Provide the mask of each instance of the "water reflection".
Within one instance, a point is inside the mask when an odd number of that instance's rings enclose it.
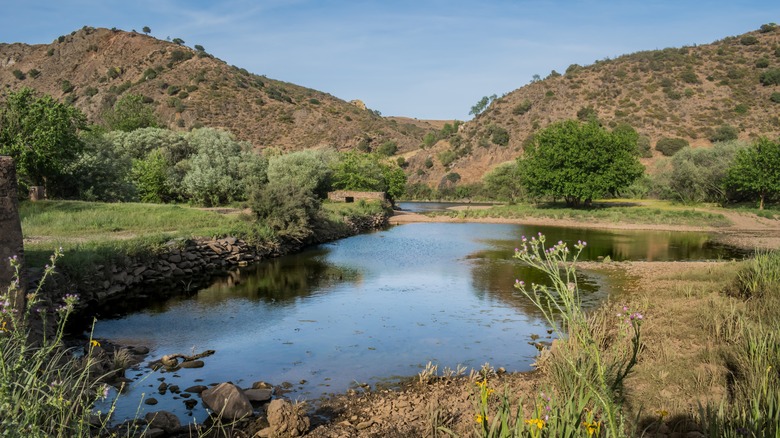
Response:
[[[420,224],[409,224],[324,245],[293,256],[271,260],[240,270],[191,296],[170,300],[158,308],[134,313],[118,319],[97,321],[95,336],[126,344],[150,346],[152,359],[168,354],[214,349],[216,354],[206,359],[206,367],[165,374],[166,382],[185,388],[199,382],[232,381],[247,387],[255,380],[296,383],[292,397],[313,398],[326,392],[343,391],[355,382],[377,383],[391,376],[412,376],[429,361],[454,368],[458,363],[477,368],[486,361],[511,371],[528,370],[537,350],[527,342],[532,334],[545,334],[546,325],[536,310],[512,289],[515,277],[531,283],[545,280],[510,258],[521,235],[543,232],[553,241],[588,240],[587,260],[604,254],[616,259],[714,258],[725,255],[721,249],[710,247],[702,234],[630,232],[623,233],[497,224]],[[126,397],[119,400],[118,412],[135,416],[140,393],[154,391],[148,380],[134,383]],[[185,418],[182,400],[158,396],[160,403],[153,408],[170,410]],[[580,280],[591,300],[599,299],[598,279],[583,276]],[[199,406],[194,415],[204,415]]]

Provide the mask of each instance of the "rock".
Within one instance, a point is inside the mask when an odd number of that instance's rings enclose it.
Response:
[[[372,426],[375,422],[373,419],[372,419],[362,422],[359,423],[355,426],[357,430],[361,430],[366,429]]]
[[[228,237],[223,240],[229,245],[233,245],[236,244],[237,240],[237,238],[233,237]]]
[[[144,402],[145,404],[150,405],[156,405],[158,402],[158,400],[152,397],[150,397],[144,400]]]
[[[174,267],[172,273],[175,276],[181,276],[185,275],[185,272],[181,269],[177,267]]]
[[[181,262],[182,260],[181,256],[177,254],[175,254],[168,257],[168,261],[175,264]]]
[[[148,269],[147,268],[147,267],[142,265],[138,267],[133,270],[133,274],[134,276],[138,276]]]
[[[160,428],[156,428],[150,427],[143,431],[143,432],[140,436],[144,438],[161,438],[167,435],[168,432]]]
[[[180,427],[182,427],[180,421],[176,415],[167,411],[160,411],[156,412],[151,412],[146,414],[145,417],[149,428],[158,428],[163,430],[167,433],[171,433]]]
[[[272,389],[273,385],[263,381],[257,381],[259,382],[254,382],[252,385],[252,389]]]
[[[185,392],[191,393],[195,393],[199,394],[205,390],[209,388],[203,385],[196,385],[185,389]]]
[[[691,431],[685,434],[685,438],[705,438],[705,435],[702,433],[698,431]]]
[[[169,391],[174,394],[178,394],[181,392],[179,386],[177,385],[170,385],[168,388]],[[178,377],[180,376],[175,376]]]
[[[298,404],[294,406],[288,401],[280,399],[276,399],[270,402],[267,412],[267,417],[273,436],[286,437],[296,437],[301,436],[307,432],[310,426],[310,420],[306,414],[302,404]]]
[[[273,392],[273,389],[247,389],[243,391],[243,392],[251,402],[263,402],[271,400]]]
[[[215,387],[207,389],[200,394],[205,405],[214,412],[223,418],[232,421],[247,416],[252,416],[253,410],[250,401],[239,388],[230,383],[221,383]]]
[[[201,360],[194,360],[190,361],[186,361],[182,362],[179,366],[182,368],[201,368],[206,364]]]
[[[168,387],[167,383],[163,382],[158,387],[158,392],[162,395],[164,395],[168,388]]]
[[[131,347],[130,350],[133,354],[140,355],[145,355],[149,353],[149,348],[142,346],[138,346],[140,347]]]
[[[186,409],[191,410],[197,405],[198,401],[193,399],[186,399],[185,401],[184,399],[184,404],[186,408]]]
[[[160,362],[166,367],[171,368],[178,366],[178,360],[176,357],[172,357],[169,355],[165,355],[161,358]]]

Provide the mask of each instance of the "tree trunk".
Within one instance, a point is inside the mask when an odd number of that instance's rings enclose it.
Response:
[[[763,192],[760,196],[760,201],[759,210],[763,210],[764,208],[765,193],[764,195]]]

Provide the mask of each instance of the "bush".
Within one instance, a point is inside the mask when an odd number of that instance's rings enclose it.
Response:
[[[770,101],[774,102],[775,103],[780,103],[780,92],[773,92],[770,97]]]
[[[94,87],[87,87],[84,92],[85,95],[89,97],[91,97],[97,94],[98,92],[98,90]]]
[[[154,79],[157,77],[158,73],[155,69],[151,68],[147,68],[149,69],[146,69],[143,75],[143,79],[145,80],[149,80]]]
[[[757,60],[755,64],[756,68],[767,68],[769,65],[769,60],[766,58],[761,58]]]
[[[61,84],[61,89],[63,93],[69,93],[73,91],[75,87],[67,80],[63,80]]]
[[[674,155],[665,167],[658,169],[653,176],[653,180],[658,196],[686,203],[711,202],[723,202],[726,198],[724,184],[729,168],[733,162],[741,143],[736,141],[724,141],[716,143],[712,148],[684,148]]]
[[[326,198],[331,186],[333,164],[337,158],[336,154],[332,151],[314,150],[304,150],[274,157],[269,160],[268,169],[268,183],[283,186],[289,185],[301,187],[312,193],[320,199]]]
[[[429,155],[429,157],[426,157],[426,159],[424,162],[424,166],[429,169],[433,167],[434,164],[432,159]]]
[[[723,141],[736,140],[738,136],[739,131],[732,126],[728,125],[722,125],[710,136],[709,140],[714,143]]]
[[[397,143],[393,141],[387,141],[380,146],[376,151],[377,155],[389,157],[390,156],[395,155],[398,149]]]
[[[159,149],[150,152],[144,159],[134,159],[132,165],[131,176],[141,201],[151,203],[158,203],[171,201],[174,197],[170,186],[168,182],[168,166]]]
[[[661,153],[666,156],[672,156],[680,150],[685,147],[690,146],[687,140],[680,138],[673,138],[663,137],[657,141],[655,149]]]
[[[637,140],[637,148],[639,156],[645,158],[651,158],[652,156],[651,145],[651,141],[649,137],[645,135],[640,135]]]
[[[746,46],[753,45],[757,44],[759,42],[757,38],[758,37],[756,37],[752,35],[746,35],[741,38],[740,41],[741,44]]]
[[[765,24],[762,24],[758,30],[762,33],[768,33],[774,31],[777,27],[778,26],[774,23],[769,23]]]
[[[28,71],[28,75],[34,79],[39,77],[41,73],[40,72],[39,70],[32,68],[34,69],[32,69]]]
[[[689,68],[685,70],[684,70],[680,77],[683,82],[691,84],[696,84],[700,83],[698,77],[693,69]]]
[[[129,132],[142,128],[156,127],[159,124],[153,107],[145,103],[145,96],[134,94],[128,94],[117,100],[111,109],[103,112],[103,119],[108,129]]]
[[[514,107],[512,111],[512,114],[517,115],[522,115],[526,113],[530,110],[532,106],[532,102],[530,100],[526,99],[524,101]]]
[[[24,73],[21,70],[15,69],[12,73],[16,79],[20,80],[24,80],[26,77]]]
[[[780,69],[774,68],[775,69],[770,69],[766,71],[761,74],[759,80],[761,84],[765,86],[776,85],[780,85]]]
[[[589,106],[588,107],[584,107],[577,111],[577,118],[581,121],[588,121],[597,120],[597,112],[593,107]]]
[[[118,77],[121,73],[121,70],[117,67],[111,67],[107,69],[106,76],[110,78],[110,79],[114,79]]]
[[[273,182],[253,192],[250,199],[250,205],[259,220],[272,229],[282,238],[291,239],[298,242],[302,242],[313,234],[313,228],[319,216],[320,202],[313,192],[304,187],[293,184],[289,182]]]
[[[501,127],[494,125],[490,125],[488,128],[488,133],[491,137],[491,141],[495,144],[501,146],[506,146],[508,143],[510,138],[507,130]]]
[[[185,61],[190,59],[193,55],[191,52],[177,49],[172,51],[169,58],[170,62],[175,63]]]
[[[457,154],[453,151],[448,149],[439,153],[437,157],[443,166],[446,167],[448,166],[457,159]]]

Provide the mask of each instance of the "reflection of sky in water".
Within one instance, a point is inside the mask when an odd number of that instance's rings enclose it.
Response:
[[[228,285],[218,282],[193,297],[172,299],[160,309],[132,314],[120,319],[98,321],[94,336],[132,345],[149,345],[152,359],[174,353],[190,354],[213,348],[217,354],[205,359],[206,367],[153,375],[137,385],[118,404],[123,415],[135,415],[141,392],[155,396],[161,403],[152,408],[172,410],[184,418],[183,401],[156,394],[158,376],[184,389],[200,378],[205,384],[229,380],[246,387],[258,379],[277,384],[287,381],[295,384],[293,398],[315,398],[326,392],[341,392],[356,382],[375,383],[391,376],[413,376],[429,361],[453,368],[460,363],[475,368],[486,362],[513,370],[528,370],[536,351],[529,343],[531,334],[546,335],[545,327],[537,311],[512,289],[515,277],[540,282],[545,280],[510,258],[519,236],[540,230],[505,224],[427,224],[405,225],[320,246],[300,254],[268,261],[242,270]],[[611,234],[604,232],[543,228],[551,241],[589,239],[589,247],[618,253],[606,246]],[[633,245],[625,243],[630,233],[615,238],[614,247],[638,248],[635,258],[642,258],[649,247],[673,248],[676,244],[656,240],[665,235],[635,233]],[[684,244],[701,245],[700,236],[677,239]],[[584,289],[595,291],[595,281],[583,278]]]

